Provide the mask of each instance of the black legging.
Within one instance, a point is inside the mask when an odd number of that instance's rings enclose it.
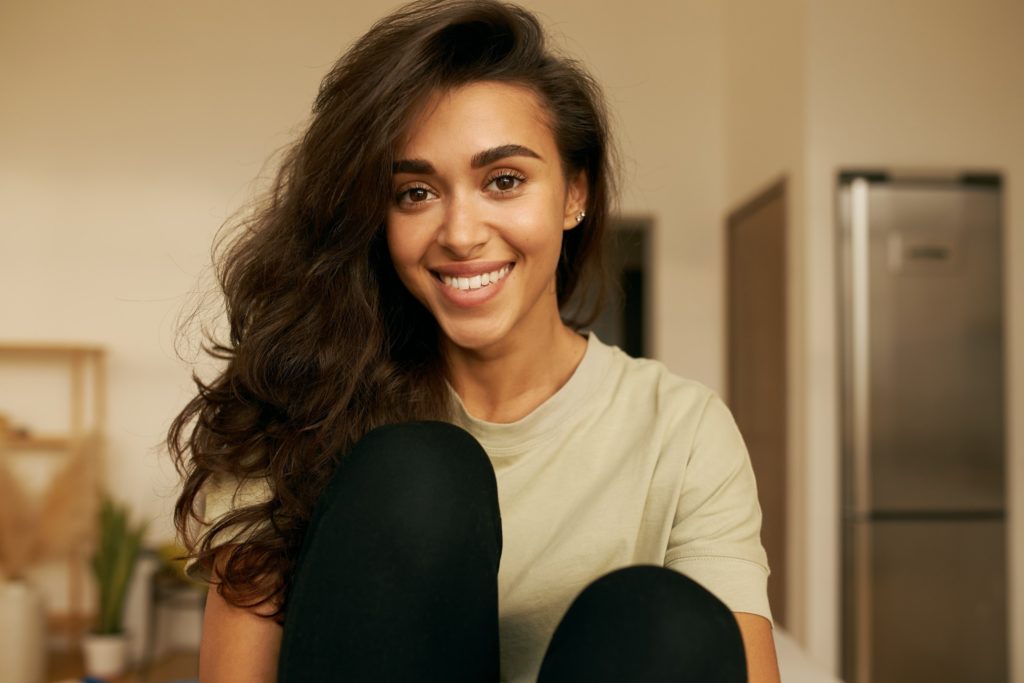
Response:
[[[384,427],[368,433],[342,461],[315,509],[299,558],[285,618],[278,679],[280,683],[333,682],[491,682],[499,679],[499,647],[497,578],[502,545],[501,523],[494,472],[482,447],[469,433],[446,423],[422,422]],[[590,683],[730,682],[747,680],[741,633],[730,610],[706,590],[677,572],[656,566],[635,566],[614,571],[592,582],[574,601],[555,632],[544,659],[538,681],[544,683],[583,681]]]

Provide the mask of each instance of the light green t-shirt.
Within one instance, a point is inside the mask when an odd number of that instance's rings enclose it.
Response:
[[[716,395],[704,385],[675,376],[657,361],[633,358],[590,335],[585,356],[571,378],[557,393],[523,419],[506,425],[475,420],[458,401],[454,421],[475,436],[490,456],[497,478],[504,542],[499,575],[499,611],[503,680],[518,683],[534,680],[550,638],[569,605],[587,584],[611,570],[634,564],[663,565],[686,574],[715,594],[733,611],[749,612],[771,618],[767,597],[767,561],[760,539],[761,516],[750,459],[730,412]]]
[[[504,541],[498,580],[502,681],[521,683],[535,680],[548,642],[568,606],[587,584],[611,570],[634,564],[664,565],[695,579],[733,610],[771,617],[767,596],[767,561],[760,539],[761,514],[748,453],[728,409],[709,388],[674,375],[657,361],[633,358],[590,335],[585,355],[571,378],[560,390],[523,419],[505,425],[472,418],[457,398],[454,422],[476,437],[490,457],[497,479]],[[206,520],[215,519],[232,506],[266,496],[265,488],[256,481],[240,490],[222,485],[206,496]]]

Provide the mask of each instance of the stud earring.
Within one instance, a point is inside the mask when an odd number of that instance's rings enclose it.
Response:
[[[581,211],[577,214],[576,219],[576,223],[579,224],[584,219],[586,215],[586,211]]]

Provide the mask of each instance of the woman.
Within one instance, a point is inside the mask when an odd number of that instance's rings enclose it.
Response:
[[[191,572],[215,582],[206,607],[200,666],[201,681],[573,681],[720,681],[777,679],[755,488],[746,453],[727,410],[708,390],[578,333],[588,316],[566,325],[559,311],[599,270],[600,247],[611,194],[606,118],[598,89],[578,64],[547,51],[542,31],[530,13],[498,1],[415,2],[377,23],[339,62],[323,81],[309,129],[287,156],[272,191],[224,253],[220,273],[231,325],[231,339],[211,350],[227,364],[173,423],[168,440],[185,481],[175,520],[192,553]]]

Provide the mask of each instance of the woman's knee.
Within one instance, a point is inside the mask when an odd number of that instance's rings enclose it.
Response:
[[[734,617],[725,604],[703,586],[683,574],[667,568],[653,565],[638,565],[615,570],[594,581],[582,594],[599,609],[620,611],[624,618],[640,621],[672,639],[681,635],[693,636],[695,632],[738,631]]]
[[[431,549],[446,544],[449,538],[460,539],[492,526],[500,549],[500,517],[494,471],[484,450],[472,436],[457,426],[440,422],[414,422],[384,426],[367,433],[342,460],[325,493],[333,515],[357,516],[377,532],[393,539],[396,544],[407,543],[415,547]]]
[[[361,488],[369,488],[379,496],[395,496],[401,501],[433,507],[447,501],[464,504],[471,498],[496,493],[495,474],[485,451],[469,433],[454,425],[440,422],[414,422],[384,426],[367,433],[343,460],[340,468],[342,479],[351,479]]]
[[[636,666],[646,667],[643,680],[712,681],[745,681],[745,659],[741,636],[734,615],[719,599],[690,578],[664,567],[646,565],[628,567],[611,572],[592,582],[571,605],[553,637],[542,680],[588,680],[584,678],[564,678],[571,669],[579,666],[578,652],[605,653],[588,659],[595,672],[637,671]]]

